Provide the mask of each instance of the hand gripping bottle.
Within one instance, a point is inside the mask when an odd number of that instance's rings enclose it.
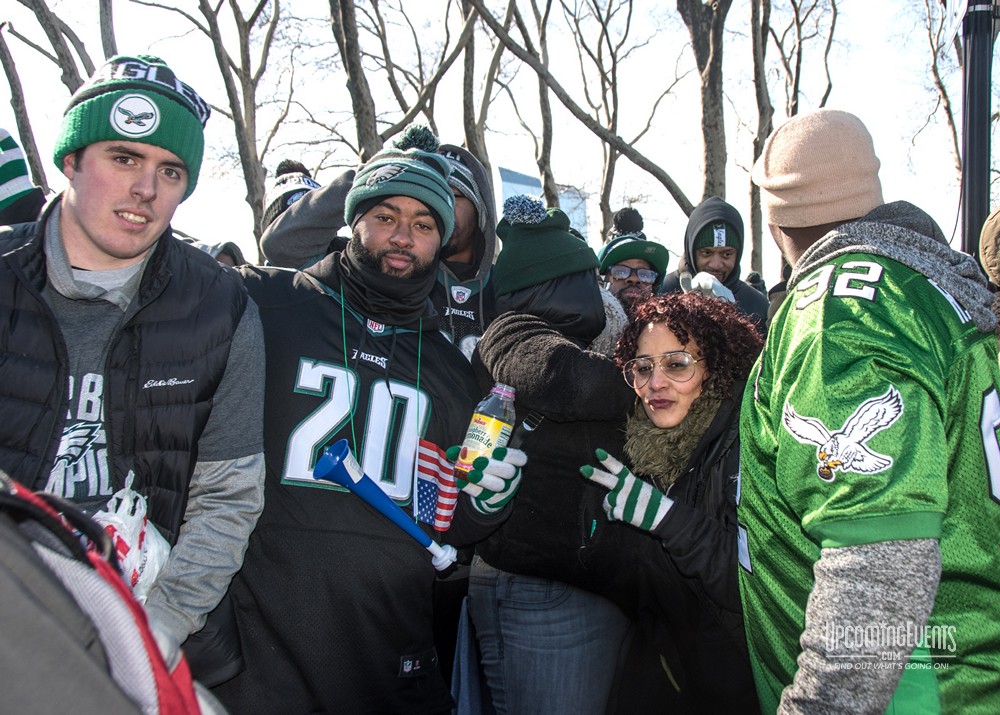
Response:
[[[476,407],[463,442],[461,451],[455,465],[456,475],[464,477],[472,468],[473,461],[480,456],[490,456],[495,448],[505,446],[510,438],[515,421],[515,410],[514,405],[515,389],[498,382],[494,386],[489,393]]]

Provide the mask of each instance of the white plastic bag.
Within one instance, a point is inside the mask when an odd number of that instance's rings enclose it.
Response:
[[[121,574],[139,602],[144,603],[151,587],[170,552],[170,544],[148,520],[146,499],[132,488],[134,474],[130,471],[126,479],[125,487],[114,494],[108,502],[105,510],[98,511],[94,517],[104,528],[112,540],[117,556]]]

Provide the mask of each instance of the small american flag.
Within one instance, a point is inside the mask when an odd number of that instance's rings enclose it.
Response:
[[[445,451],[432,442],[420,439],[417,456],[416,495],[416,512],[418,520],[428,524],[432,524],[435,530],[443,532],[449,530],[457,502],[459,490],[453,472],[453,465],[446,459]]]

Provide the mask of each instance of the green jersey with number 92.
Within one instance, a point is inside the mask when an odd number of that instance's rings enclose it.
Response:
[[[786,298],[770,328],[767,345],[750,378],[741,413],[740,584],[752,664],[764,712],[775,712],[783,688],[793,680],[806,606],[821,548],[851,546],[892,540],[938,539],[942,556],[942,576],[928,628],[921,629],[931,654],[919,665],[914,657],[903,676],[908,685],[917,685],[930,708],[950,712],[1000,712],[1000,393],[996,336],[978,330],[967,312],[947,293],[918,272],[887,258],[858,253],[839,256],[808,273]]]

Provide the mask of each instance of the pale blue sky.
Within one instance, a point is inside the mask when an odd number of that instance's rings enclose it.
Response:
[[[915,17],[915,4],[902,0],[841,0],[837,36],[842,44],[835,48],[833,67],[834,91],[827,105],[857,113],[870,128],[882,166],[882,182],[886,200],[907,199],[927,210],[951,237],[958,212],[959,194],[948,137],[940,126],[932,125],[915,137],[932,102],[926,70],[927,54]],[[194,195],[178,209],[173,225],[204,240],[236,240],[249,256],[254,256],[250,211],[244,200],[245,191],[239,176],[218,177],[207,169]],[[643,141],[642,150],[665,165],[695,204],[701,188],[699,112],[692,86],[661,109],[664,129]],[[151,51],[164,57],[182,78],[215,103],[225,104],[213,58],[188,51],[197,40],[148,40],[150,11],[120,1],[115,8],[120,51]],[[726,118],[731,147],[727,199],[748,216],[749,133],[738,124],[756,122],[753,101],[743,77],[750,58],[741,57],[737,39],[726,39],[726,85],[732,110]],[[36,58],[19,63],[38,145],[43,156],[50,155],[67,96],[51,64]],[[650,199],[639,207],[646,219],[646,233],[679,252],[686,219],[662,188],[624,160],[619,163],[618,196],[645,194]],[[596,195],[600,171],[599,154],[589,136],[575,133],[570,137],[557,133],[576,120],[559,120],[556,138],[555,166],[558,180],[582,184]],[[511,126],[511,136],[489,135],[492,161],[525,173],[535,173],[531,145]],[[93,52],[99,48],[95,11],[91,5],[65,0],[51,4],[61,12],[78,18],[73,24]],[[19,30],[40,37],[36,23],[24,7],[9,2],[5,14]],[[628,106],[630,91],[642,91],[651,83],[648,66],[623,80],[623,103]],[[438,113],[443,140],[461,135],[460,110]],[[222,143],[232,128],[222,116],[209,121],[207,140],[210,145]],[[736,1],[726,26],[731,33],[742,33],[748,14],[746,2]],[[765,237],[765,278],[770,286],[777,280],[777,254],[770,240]],[[15,133],[13,117],[8,101],[0,101],[0,125]],[[55,167],[46,166],[50,183],[57,191],[65,184]],[[8,36],[7,41],[18,59],[29,55],[17,40]],[[961,112],[960,83],[952,81],[956,111]],[[554,60],[555,75],[570,75],[576,66],[562,67]],[[147,21],[137,29],[132,16],[141,10]],[[264,162],[272,168],[282,156],[272,156]],[[749,270],[749,251],[745,251],[745,272]],[[596,204],[591,210],[591,221],[596,221]],[[330,78],[340,88],[341,79]]]

